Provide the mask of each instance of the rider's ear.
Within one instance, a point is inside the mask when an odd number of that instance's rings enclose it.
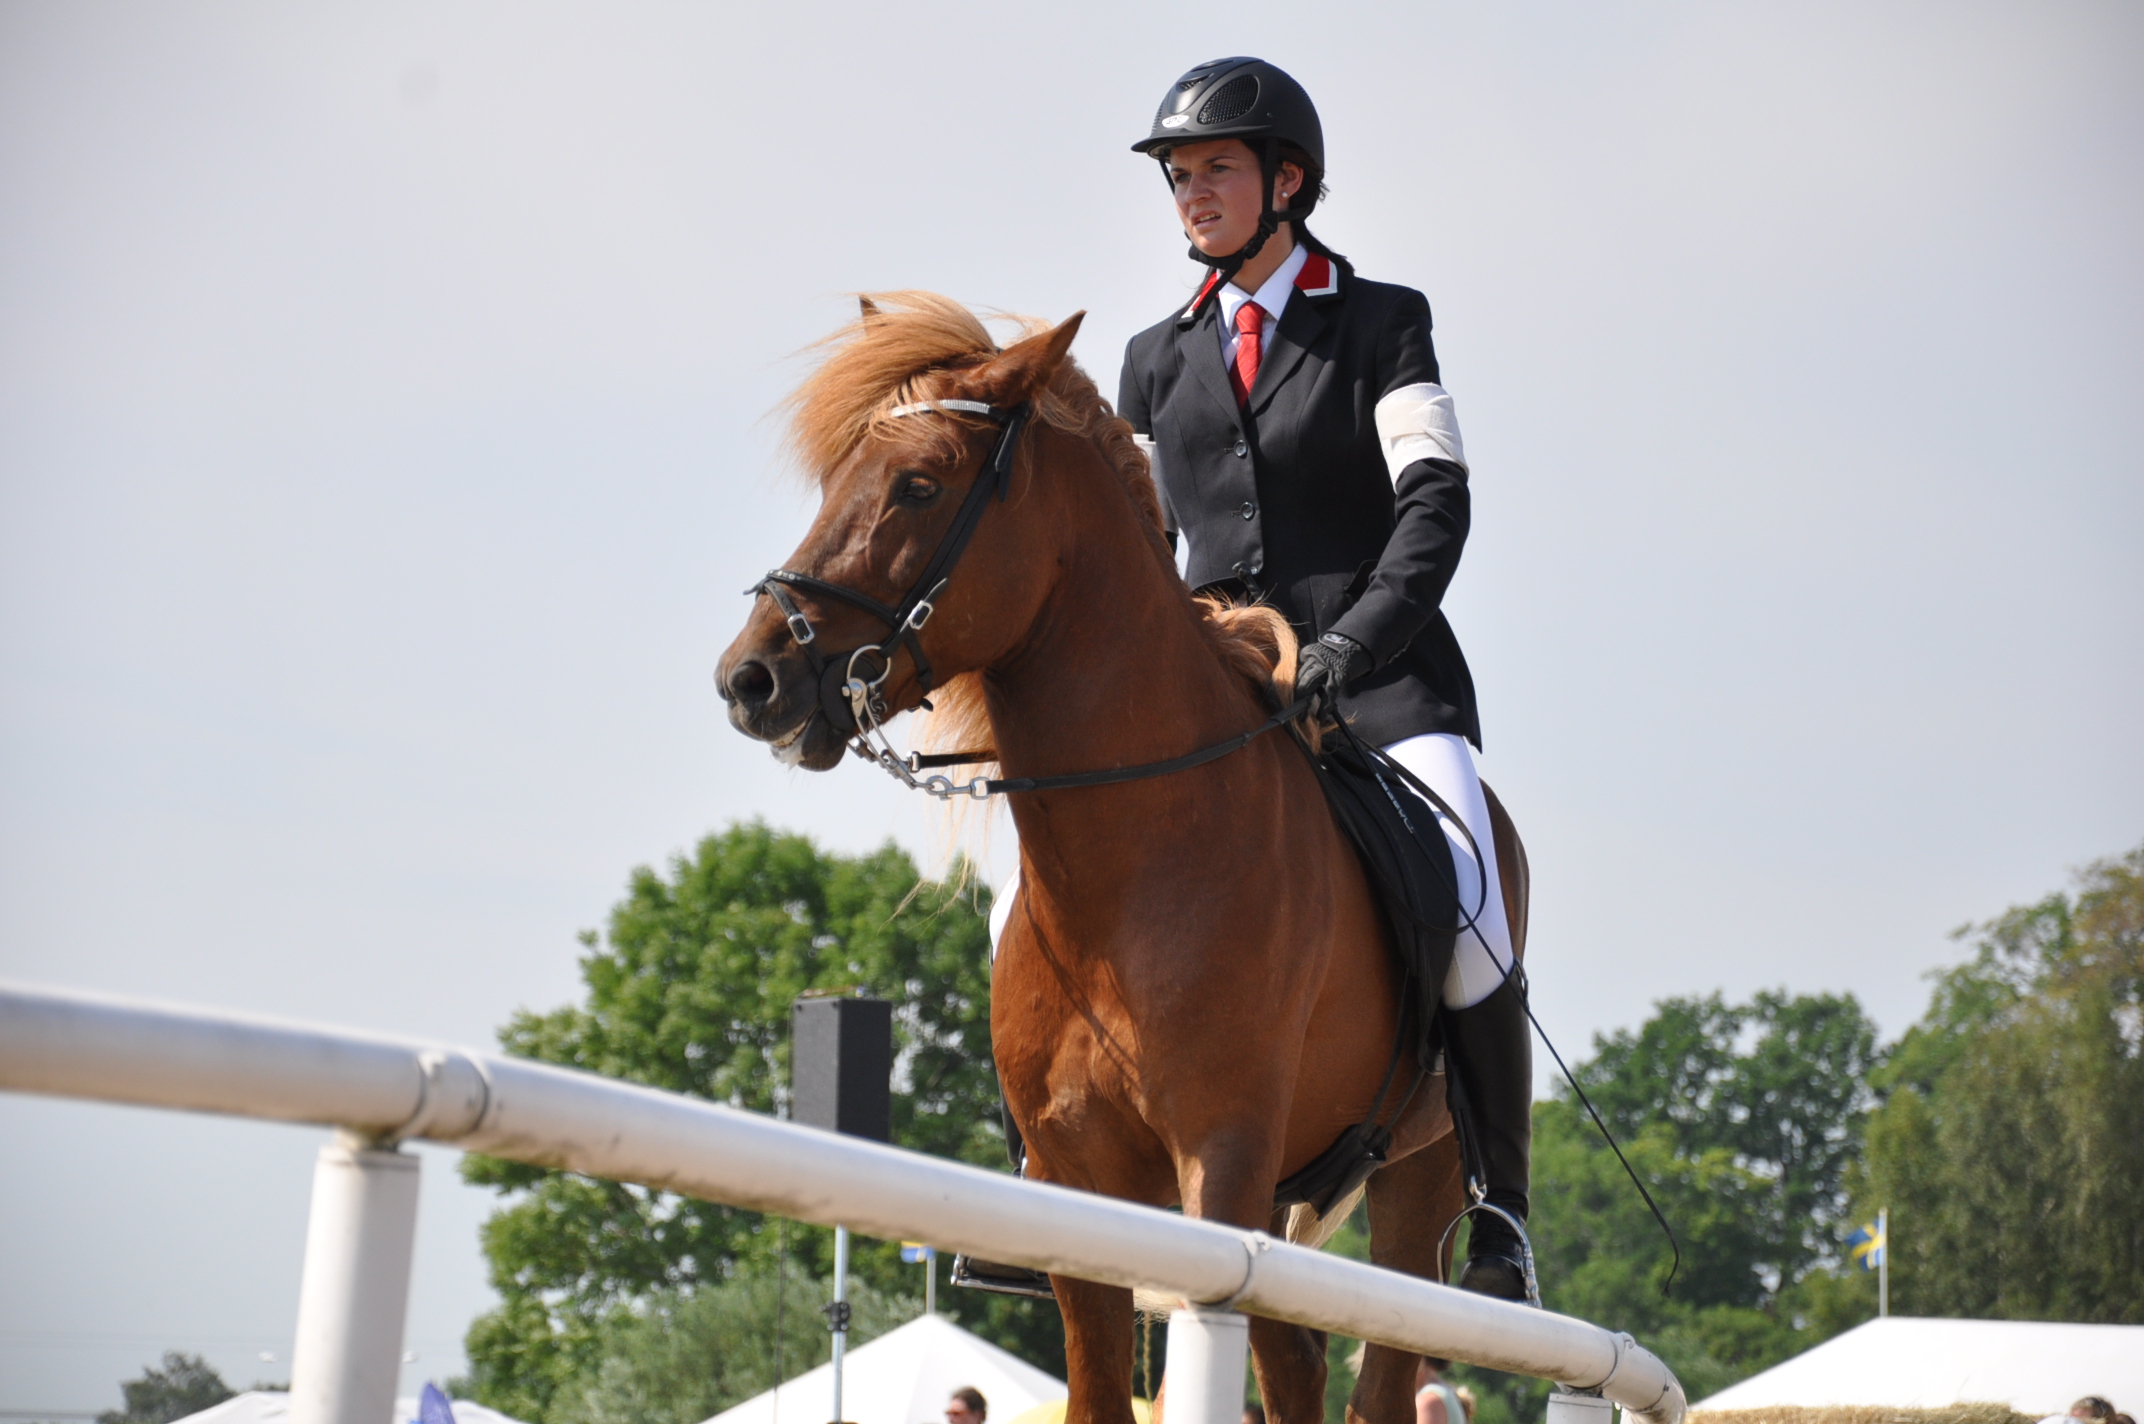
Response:
[[[1025,402],[1048,383],[1064,360],[1085,316],[1083,310],[1052,330],[1019,341],[977,372],[972,389],[991,405],[1002,408]]]

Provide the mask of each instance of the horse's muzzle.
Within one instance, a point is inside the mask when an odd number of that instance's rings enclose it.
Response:
[[[776,758],[784,764],[825,771],[840,763],[845,741],[821,713],[818,681],[806,661],[795,652],[744,651],[734,647],[717,668],[716,682],[734,728],[769,745]]]

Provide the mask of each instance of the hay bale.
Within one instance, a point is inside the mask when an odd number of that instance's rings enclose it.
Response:
[[[2001,1403],[1962,1403],[1936,1408],[1910,1408],[1883,1406],[1776,1407],[1739,1410],[1692,1410],[1687,1417],[1688,1424],[2035,1424],[2035,1417],[2020,1414]]]

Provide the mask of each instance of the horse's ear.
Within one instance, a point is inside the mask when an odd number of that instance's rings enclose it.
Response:
[[[1055,328],[1017,342],[977,372],[971,388],[977,396],[1000,408],[1018,405],[1046,386],[1063,362],[1086,314],[1082,310]]]
[[[881,316],[881,309],[872,299],[869,295],[859,294],[860,317],[863,324],[868,326]]]

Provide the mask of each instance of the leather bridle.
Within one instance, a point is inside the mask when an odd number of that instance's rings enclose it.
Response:
[[[859,757],[876,764],[907,786],[942,800],[1116,784],[1184,771],[1230,754],[1306,713],[1308,698],[1277,711],[1255,729],[1175,758],[1133,766],[1047,777],[975,778],[957,784],[945,775],[919,776],[925,769],[996,761],[996,752],[912,753],[904,758],[889,743],[882,728],[889,712],[882,693],[898,650],[908,648],[927,706],[933,674],[918,635],[935,609],[993,494],[1001,502],[1007,498],[1018,441],[1031,417],[1030,403],[1002,409],[977,400],[948,399],[897,406],[886,413],[895,418],[952,411],[983,416],[1001,427],[993,450],[925,568],[896,605],[815,576],[777,568],[744,592],[752,598],[764,594],[773,600],[814,672],[818,686],[818,711]],[[816,628],[788,592],[793,588],[858,607],[890,629],[887,638],[830,656],[820,653]]]
[[[992,453],[969,490],[925,568],[896,605],[889,605],[861,592],[807,574],[777,568],[744,592],[753,598],[763,593],[773,600],[817,677],[819,710],[836,732],[857,742],[864,755],[877,759],[864,740],[879,729],[888,714],[882,693],[898,649],[907,647],[926,698],[934,677],[918,635],[933,613],[993,494],[1001,502],[1007,497],[1017,443],[1031,413],[1027,402],[1004,411],[980,401],[949,399],[894,407],[888,414],[896,418],[953,411],[984,416],[1001,427]],[[830,656],[820,653],[817,632],[787,590],[798,589],[859,608],[892,630],[885,639]]]
[[[898,604],[892,605],[830,581],[785,569],[774,569],[744,593],[772,598],[817,677],[819,712],[860,758],[874,763],[908,786],[942,800],[1119,784],[1188,770],[1228,755],[1305,714],[1311,706],[1308,697],[1276,711],[1256,728],[1175,758],[1139,765],[1045,777],[973,778],[960,784],[943,775],[918,776],[927,769],[995,761],[995,751],[898,754],[883,733],[888,710],[882,693],[898,649],[908,648],[927,706],[933,675],[918,634],[932,615],[993,494],[1001,502],[1007,498],[1018,441],[1032,414],[1028,402],[1005,410],[973,400],[947,399],[893,407],[887,415],[897,418],[952,411],[983,416],[1000,426],[997,442],[928,563]],[[796,588],[858,607],[889,628],[888,637],[829,657],[818,650],[818,632],[788,592]]]

